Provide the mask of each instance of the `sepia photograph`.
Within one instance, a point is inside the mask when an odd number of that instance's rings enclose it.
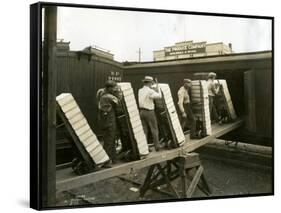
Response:
[[[274,175],[273,156],[274,144],[273,39],[273,17],[268,16],[209,13],[181,11],[51,3],[37,3],[30,6],[30,58],[31,62],[30,79],[31,110],[30,163],[30,204],[32,208],[38,209],[88,207],[199,200],[224,198],[274,195]]]

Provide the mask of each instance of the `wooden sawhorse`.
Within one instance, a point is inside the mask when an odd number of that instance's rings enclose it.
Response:
[[[168,188],[173,192],[171,193],[167,192],[166,194],[174,195],[177,198],[191,198],[197,186],[203,192],[207,195],[211,195],[211,191],[208,185],[204,176],[203,171],[204,170],[199,157],[199,154],[195,153],[187,153],[189,154],[184,154],[172,160],[150,166],[148,171],[144,182],[140,189],[140,197],[144,197],[145,193],[150,190],[158,191],[159,187],[166,184]],[[181,189],[182,193],[181,194],[176,190],[172,184],[172,182],[180,177]],[[187,179],[191,182],[187,188]]]

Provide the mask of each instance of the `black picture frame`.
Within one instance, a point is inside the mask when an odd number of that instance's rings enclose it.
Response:
[[[74,208],[103,206],[122,205],[127,205],[147,203],[154,203],[210,199],[231,198],[255,196],[261,196],[274,195],[274,89],[274,17],[267,16],[249,15],[199,12],[139,8],[119,7],[96,5],[90,5],[44,2],[39,2],[34,4],[30,5],[30,207],[39,210]],[[51,50],[43,50],[42,36],[42,7],[47,8],[52,8],[49,12],[50,20],[45,21],[49,31],[49,41],[53,43],[56,36],[56,21],[55,19],[56,7],[66,7],[89,8],[109,10],[144,12],[152,12],[174,14],[205,15],[222,17],[245,18],[262,19],[271,20],[272,26],[272,39],[271,76],[271,82],[272,94],[271,103],[272,129],[270,133],[272,136],[272,156],[271,165],[272,189],[270,193],[264,193],[221,196],[198,198],[185,198],[128,202],[100,204],[89,204],[69,206],[57,206],[53,205],[55,197],[51,197],[56,193],[56,180],[53,178],[56,174],[56,159],[52,157],[56,154],[56,143],[47,143],[48,139],[55,141],[54,135],[49,132],[55,131],[55,123],[50,124],[46,120],[54,121],[56,114],[56,103],[54,98],[56,95],[56,88],[52,86],[57,84],[55,77],[56,73],[48,73],[49,68],[57,65],[48,57],[53,57]],[[47,65],[42,63],[47,57],[49,61]],[[45,77],[51,81],[46,81]],[[44,105],[49,106],[44,108]]]

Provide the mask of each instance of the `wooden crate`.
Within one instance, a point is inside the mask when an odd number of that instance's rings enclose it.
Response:
[[[224,104],[229,116],[232,120],[235,120],[237,117],[231,98],[231,96],[229,92],[226,80],[222,79],[214,80],[220,85],[221,85],[220,95],[222,95],[222,97]]]
[[[137,150],[139,155],[142,156],[149,154],[148,144],[147,141],[143,128],[141,121],[139,112],[135,98],[131,83],[125,82],[121,82],[123,83],[118,83],[123,94],[123,96],[122,100],[126,117],[127,117],[126,121],[130,124],[127,125],[130,127],[129,131],[131,143],[134,143],[132,147],[136,147]]]
[[[192,103],[192,107],[194,115],[196,120],[198,119],[203,122],[203,127],[206,134],[206,135],[210,135],[213,133],[212,132],[209,107],[209,101],[207,83],[205,80],[195,80],[197,81],[192,81],[191,97]]]
[[[182,146],[184,144],[185,140],[185,136],[182,129],[177,113],[173,100],[169,85],[167,84],[159,84],[159,87],[162,93],[162,99],[165,106],[165,108],[167,119],[168,125],[172,134],[172,138],[173,142],[177,144],[178,146]]]
[[[107,154],[98,140],[96,136],[89,126],[88,122],[84,116],[74,98],[71,93],[63,93],[56,97],[56,100],[58,109],[58,113],[62,119],[65,124],[67,129],[72,137],[77,147],[87,164],[91,166],[92,163],[95,163],[97,165],[104,163],[110,159]]]

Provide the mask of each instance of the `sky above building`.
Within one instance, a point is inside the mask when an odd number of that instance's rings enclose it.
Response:
[[[160,50],[167,46],[173,45],[177,42],[188,40],[192,40],[196,42],[206,41],[208,43],[222,42],[226,44],[231,43],[235,53],[271,50],[271,40],[272,36],[271,21],[272,20],[210,16],[160,13],[142,12],[95,9],[58,7],[58,26],[57,38],[66,41],[70,41],[70,50],[81,50],[88,46],[98,46],[110,51],[114,56],[115,60],[120,61],[138,61],[138,51],[141,47],[141,61],[153,61],[153,50]]]

